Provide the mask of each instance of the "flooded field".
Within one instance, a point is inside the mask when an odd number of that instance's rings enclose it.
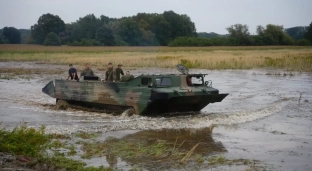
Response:
[[[217,70],[191,69],[190,73],[208,73],[207,80],[212,80],[212,87],[219,89],[220,93],[230,93],[221,103],[210,104],[197,114],[193,115],[169,117],[158,117],[128,116],[124,114],[116,116],[109,114],[76,109],[60,110],[54,110],[55,100],[40,91],[51,79],[67,77],[67,66],[40,64],[33,62],[0,62],[0,68],[15,68],[51,70],[51,73],[36,73],[29,75],[20,74],[0,79],[0,117],[1,127],[12,128],[21,123],[25,122],[32,127],[46,126],[46,132],[50,134],[60,134],[73,135],[81,132],[96,133],[101,135],[96,140],[104,140],[109,137],[114,137],[119,139],[139,142],[144,140],[148,143],[163,141],[173,145],[180,144],[182,149],[189,151],[195,147],[191,154],[200,156],[200,162],[192,162],[182,167],[178,163],[172,164],[158,159],[142,157],[130,158],[125,155],[115,156],[95,156],[91,158],[83,159],[89,166],[109,166],[127,170],[136,167],[146,170],[161,170],[165,169],[180,170],[188,170],[193,167],[199,170],[279,170],[312,170],[312,73],[302,72],[290,72],[274,70]],[[173,69],[143,68],[130,71],[133,75],[146,74],[179,73]],[[221,162],[214,165],[210,161],[210,157],[218,157],[229,162]],[[104,78],[104,71],[95,71],[96,75]],[[55,74],[55,70],[65,70],[60,74]],[[82,159],[77,154],[74,159]]]

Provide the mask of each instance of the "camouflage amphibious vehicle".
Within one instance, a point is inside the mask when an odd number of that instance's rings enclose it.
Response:
[[[136,114],[144,115],[149,114],[153,114],[173,112],[182,112],[199,111],[210,103],[220,102],[229,94],[219,94],[219,91],[211,86],[213,82],[204,80],[206,74],[188,74],[188,69],[182,65],[177,65],[177,69],[183,74],[153,75],[142,75],[125,82],[113,82],[107,83],[97,80],[69,81],[58,79],[49,82],[42,90],[46,94],[56,99],[56,101],[63,100],[70,104],[96,107],[98,108],[112,110],[124,110],[129,108],[133,108]]]

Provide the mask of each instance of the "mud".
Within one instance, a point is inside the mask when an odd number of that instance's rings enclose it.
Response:
[[[62,110],[54,110],[55,100],[41,92],[41,88],[51,80],[57,78],[67,78],[67,66],[40,64],[33,62],[0,62],[0,67],[16,67],[65,70],[61,75],[49,74],[41,75],[36,73],[29,79],[18,78],[10,80],[0,79],[0,119],[2,127],[11,128],[22,122],[27,122],[29,126],[34,127],[45,125],[47,133],[72,134],[79,132],[101,132],[104,138],[110,136],[139,139],[150,137],[174,142],[179,135],[184,139],[190,137],[189,145],[193,146],[200,141],[208,144],[207,148],[198,148],[196,152],[208,156],[223,156],[228,159],[246,159],[252,161],[260,161],[261,167],[267,170],[312,170],[312,164],[312,84],[312,73],[287,72],[274,70],[218,70],[189,69],[193,73],[208,73],[207,80],[212,80],[212,85],[223,93],[231,93],[220,103],[210,104],[197,114],[193,115],[169,117],[153,117],[129,116],[125,113],[117,116],[106,113],[74,109]],[[179,73],[173,69],[138,69],[130,71],[135,75],[143,74]],[[127,161],[117,157],[114,161],[117,168],[130,169],[133,164],[140,164],[139,162]],[[212,167],[217,170],[240,170],[249,169],[250,166],[234,165]],[[98,166],[102,165],[109,166],[109,162],[105,161],[105,157],[85,161],[90,165]],[[142,164],[147,171],[157,169],[149,165]],[[98,76],[103,77],[105,72],[94,70]],[[181,135],[173,134],[170,130],[178,131]],[[206,130],[214,126],[212,133]],[[198,167],[199,170],[204,170],[208,167]],[[197,167],[197,163],[188,167]],[[222,146],[222,151],[216,148]],[[156,136],[155,131],[157,135],[167,135],[165,136]],[[210,151],[206,149],[217,149]]]

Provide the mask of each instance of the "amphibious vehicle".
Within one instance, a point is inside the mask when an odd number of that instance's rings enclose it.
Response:
[[[125,110],[130,108],[133,109],[135,114],[143,115],[169,113],[199,111],[210,103],[220,102],[229,94],[219,94],[219,90],[212,87],[212,82],[204,79],[208,74],[189,74],[188,70],[185,66],[178,64],[177,69],[183,74],[151,75],[141,75],[125,82],[110,82],[106,83],[102,81],[97,77],[85,79],[82,81],[71,81],[60,79],[56,79],[48,83],[42,90],[42,92],[56,99],[56,103],[61,100],[65,101],[69,104],[98,108],[106,110]]]

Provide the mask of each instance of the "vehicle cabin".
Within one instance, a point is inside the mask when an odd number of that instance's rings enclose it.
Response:
[[[158,88],[167,87],[191,87],[204,86],[208,84],[208,83],[204,81],[205,74],[199,74],[179,75],[171,74],[169,75],[141,75],[132,80],[125,82],[127,86],[132,86],[137,87],[135,86],[142,87]]]

